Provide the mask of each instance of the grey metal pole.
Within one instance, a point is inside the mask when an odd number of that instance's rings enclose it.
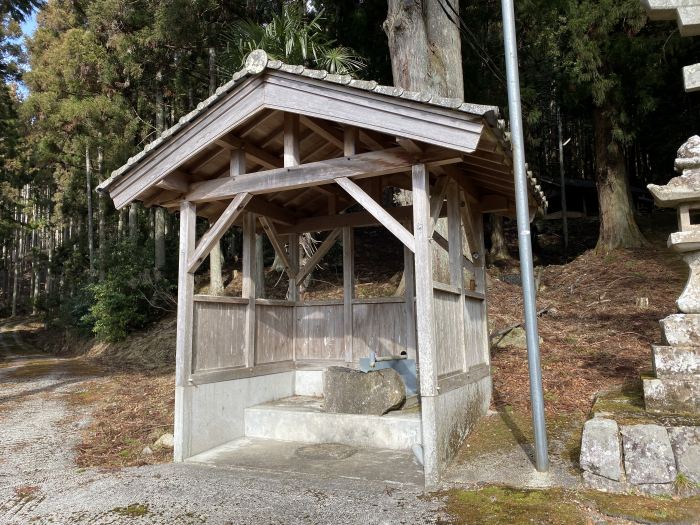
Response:
[[[533,263],[531,241],[526,165],[525,160],[516,38],[513,0],[502,0],[503,31],[506,62],[508,95],[512,146],[513,147],[516,203],[520,263],[525,315],[525,320],[532,412],[535,443],[535,464],[538,471],[545,472],[549,469],[540,359]]]

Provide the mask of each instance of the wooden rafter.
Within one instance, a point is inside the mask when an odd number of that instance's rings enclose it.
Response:
[[[344,144],[342,133],[338,131],[326,122],[320,120],[316,120],[309,117],[301,116],[301,124],[308,128],[318,135],[325,139],[328,142],[332,144],[338,149],[343,150]]]

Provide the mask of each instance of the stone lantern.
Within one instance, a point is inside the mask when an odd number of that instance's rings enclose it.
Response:
[[[679,231],[671,234],[668,240],[668,247],[680,255],[688,265],[690,270],[687,284],[676,302],[679,312],[660,320],[664,345],[652,345],[654,377],[643,378],[646,409],[650,412],[700,414],[700,137],[694,135],[679,149],[675,167],[680,174],[664,186],[648,185],[657,206],[674,208],[678,210]]]

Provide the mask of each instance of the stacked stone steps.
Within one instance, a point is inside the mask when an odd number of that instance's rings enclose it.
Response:
[[[665,345],[652,345],[653,377],[642,377],[646,410],[653,413],[677,413],[700,414],[700,314],[673,314],[660,321]]]

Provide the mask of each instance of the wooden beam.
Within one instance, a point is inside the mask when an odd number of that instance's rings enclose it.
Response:
[[[259,219],[273,247],[275,252],[280,259],[285,269],[289,273],[290,263],[286,251],[272,222],[266,217],[261,216]]]
[[[209,229],[202,237],[197,247],[188,264],[188,272],[194,273],[208,255],[214,246],[228,230],[238,216],[242,213],[245,206],[253,196],[247,193],[241,193],[234,198],[220,217]]]
[[[342,233],[342,229],[338,228],[339,229],[332,230],[324,241],[315,252],[299,270],[296,276],[296,282],[302,282],[306,277],[335,244],[336,240]]]
[[[430,234],[435,230],[444,202],[447,191],[448,185],[450,179],[445,176],[438,178],[434,188],[432,189],[430,203],[431,230]]]
[[[142,200],[142,203],[145,208],[149,208],[155,205],[160,205],[168,202],[177,197],[180,193],[169,190],[163,190],[149,197]]]
[[[186,193],[189,189],[189,174],[179,170],[175,171],[163,179],[156,183],[157,187],[173,191],[179,193]]]
[[[344,146],[343,135],[327,123],[326,121],[313,119],[305,116],[301,116],[300,119],[302,125],[303,125],[335,146],[342,151]]]
[[[423,153],[423,149],[418,143],[413,140],[401,137],[397,137],[396,140],[397,143],[408,152],[419,156]]]
[[[415,253],[415,244],[413,235],[399,222],[395,219],[379,204],[366,193],[354,182],[348,178],[344,177],[340,177],[335,179],[339,186],[342,188],[354,199],[370,213],[385,227],[392,233],[406,246]]]
[[[289,210],[267,200],[261,196],[255,196],[250,201],[246,207],[246,210],[266,217],[284,225],[292,225],[298,220],[298,216]]]
[[[290,226],[282,226],[278,227],[278,232],[282,234],[295,232],[298,233],[326,231],[345,226],[358,228],[381,225],[374,215],[366,211],[356,212],[332,215],[308,217],[299,219],[296,223]],[[402,206],[398,207],[384,208],[392,217],[400,222],[404,222],[408,220],[412,217],[412,206]],[[446,216],[446,211],[444,207],[440,216]]]
[[[374,134],[362,128],[359,132],[359,138],[362,143],[368,146],[369,149],[374,150],[380,150],[385,149],[385,147]]]
[[[268,169],[273,169],[283,167],[282,159],[275,156],[248,140],[243,140],[237,137],[231,136],[226,136],[214,141],[225,149],[243,149],[246,156],[256,163]]]
[[[479,208],[482,213],[501,213],[513,211],[514,207],[509,205],[509,201],[504,195],[484,195],[481,200]]]
[[[299,166],[257,172],[249,174],[244,177],[227,177],[193,184],[185,200],[196,202],[223,200],[231,198],[238,193],[246,192],[261,194],[330,183],[339,177],[352,178],[366,178],[407,171],[417,160],[400,147],[387,150],[365,153],[306,164]],[[455,152],[441,149],[427,152],[421,162],[430,165],[439,165],[460,162],[462,156]]]
[[[353,363],[353,303],[355,286],[354,285],[354,233],[352,228],[348,227],[342,228],[343,236],[343,313],[344,353],[346,363]]]

